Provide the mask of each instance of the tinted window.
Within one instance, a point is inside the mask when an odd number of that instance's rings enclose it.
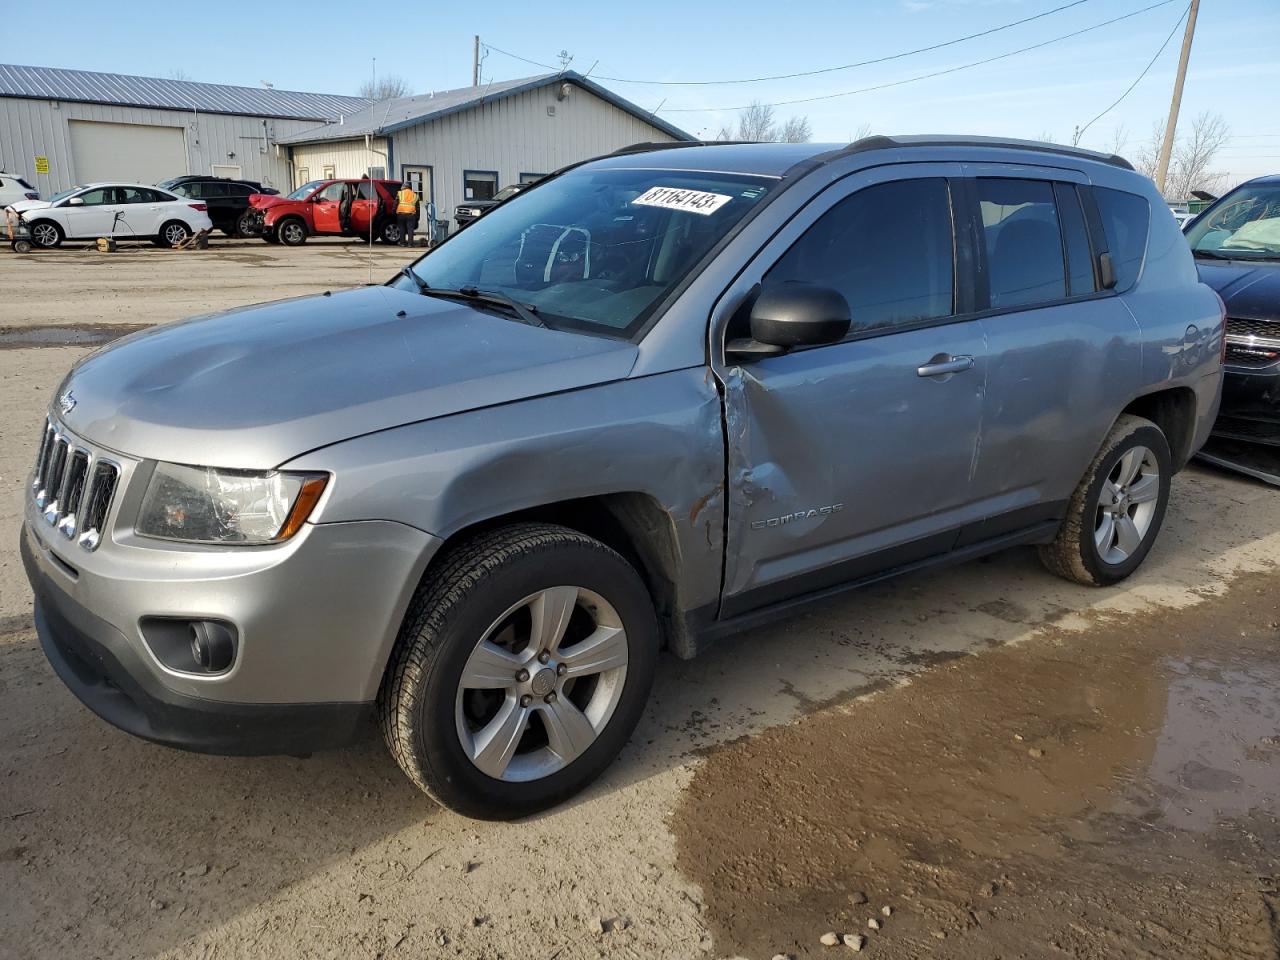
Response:
[[[233,183],[235,184],[225,184],[224,188],[228,196],[239,197],[246,197],[257,191],[245,184]]]
[[[117,198],[116,202],[130,204],[137,203],[152,202],[152,198],[155,196],[151,191],[139,188],[129,187],[117,188]]]
[[[358,195],[360,199],[369,200],[374,199],[373,192],[373,187],[371,181],[365,180],[359,183],[358,188]]]
[[[1148,202],[1145,198],[1124,191],[1095,187],[1093,191],[1102,221],[1117,280],[1116,291],[1125,291],[1134,285],[1140,271],[1146,246],[1150,214]]]
[[[117,202],[114,197],[115,191],[113,188],[97,188],[85,192],[79,195],[85,205],[89,206],[104,205]]]
[[[947,316],[953,312],[954,269],[952,220],[946,181],[942,179],[914,179],[868,187],[843,200],[817,221],[766,275],[765,285],[798,280],[829,286],[843,293],[850,306],[854,330],[884,327]]]
[[[175,194],[179,196],[195,198],[199,196],[197,184],[178,184],[168,188]]]
[[[328,185],[320,194],[320,198],[326,201],[337,202],[342,200],[346,187],[345,183],[338,182]]]
[[[987,257],[991,308],[997,309],[1062,299],[1067,295],[1063,251],[1051,184],[1042,181],[980,178],[976,183]]]
[[[1096,291],[1092,254],[1085,220],[1076,187],[1060,183],[1055,185],[1055,194],[1067,259],[1068,287],[1070,296],[1085,295]]]

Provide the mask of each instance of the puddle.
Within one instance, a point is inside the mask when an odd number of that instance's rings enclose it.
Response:
[[[0,328],[0,349],[13,349],[39,347],[79,346],[101,345],[146,328],[150,325],[135,325],[58,326],[47,326],[14,328],[10,327]]]
[[[673,820],[681,872],[701,886],[720,955],[820,957],[819,935],[826,931],[862,933],[879,956],[932,957],[1280,957],[1278,857],[1280,842],[1280,576],[1260,573],[1238,579],[1226,594],[1185,610],[1161,610],[1098,623],[1082,634],[1049,629],[1033,641],[935,665],[898,686],[714,751],[697,771]],[[867,929],[873,916],[884,929]]]
[[[1164,822],[1175,828],[1207,832],[1223,822],[1262,810],[1280,810],[1280,666],[1273,662],[1219,661],[1191,658],[1168,661],[1165,665],[1171,676],[1164,722],[1147,775],[1165,803],[1161,811]]]

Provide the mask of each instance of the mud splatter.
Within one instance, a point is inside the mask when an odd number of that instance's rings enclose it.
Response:
[[[1280,841],[1280,715],[1280,575],[1242,576],[1226,594],[1192,608],[1101,621],[1082,634],[1048,629],[1034,641],[948,662],[872,698],[832,707],[791,725],[713,752],[695,776],[673,821],[682,871],[702,886],[720,954],[818,956],[820,934],[830,929],[867,934],[877,957],[1275,957],[1277,952],[1275,852]],[[866,892],[871,904],[854,905],[853,892]],[[895,908],[888,919],[876,913],[883,904]],[[867,929],[874,913],[884,929]]]

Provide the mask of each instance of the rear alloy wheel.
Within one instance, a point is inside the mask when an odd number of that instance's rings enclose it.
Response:
[[[409,778],[438,801],[462,814],[488,819],[513,819],[553,806],[580,790],[601,772],[622,748],[642,713],[655,670],[658,644],[656,618],[647,590],[634,568],[605,544],[565,527],[527,523],[495,530],[459,545],[440,558],[410,607],[378,700],[388,746]]]
[[[31,238],[36,245],[42,248],[51,249],[60,246],[64,238],[61,228],[54,222],[45,220],[35,222],[30,227]]]
[[[1088,585],[1109,585],[1127,577],[1142,563],[1156,539],[1167,507],[1172,467],[1169,447],[1163,432],[1151,421],[1131,415],[1119,417],[1069,503],[1067,515],[1054,541],[1040,548],[1041,559],[1050,570],[1065,578]]]
[[[172,248],[186,241],[191,235],[191,231],[186,224],[176,221],[170,221],[162,226],[159,236],[159,240],[162,246]]]
[[[295,218],[290,218],[278,224],[276,228],[276,236],[279,242],[287,246],[295,246],[302,245],[307,240],[307,230],[302,221]]]
[[[392,245],[397,244],[401,241],[403,234],[400,224],[394,220],[388,220],[383,225],[379,235],[383,242]]]

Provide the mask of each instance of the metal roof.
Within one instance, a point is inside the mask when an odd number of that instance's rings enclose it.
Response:
[[[292,144],[356,138],[369,134],[381,135],[549,85],[568,82],[586,90],[679,140],[691,140],[690,135],[662,119],[573,71],[568,71],[505,81],[498,81],[475,87],[467,87],[377,102],[345,117],[343,123],[333,123],[280,138],[279,142]]]
[[[342,115],[356,113],[372,103],[368,98],[237,86],[57,68],[0,64],[0,96],[93,103],[285,119],[336,120]]]

